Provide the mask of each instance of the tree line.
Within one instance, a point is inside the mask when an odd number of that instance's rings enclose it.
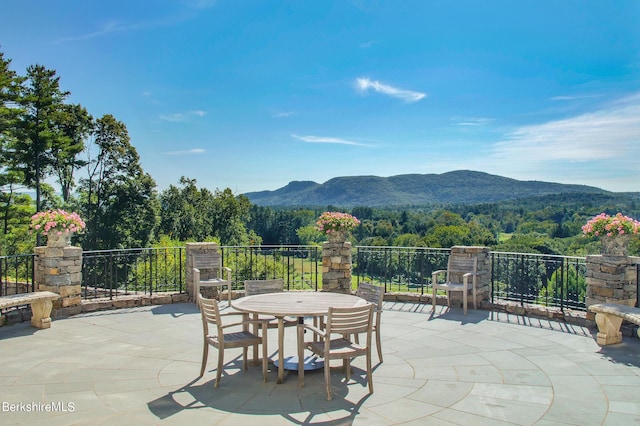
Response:
[[[36,212],[55,207],[78,212],[87,224],[86,232],[74,238],[86,250],[145,247],[156,245],[180,244],[187,241],[217,241],[225,245],[296,244],[318,244],[325,238],[314,228],[315,220],[324,211],[347,211],[363,221],[350,237],[354,244],[374,246],[390,245],[402,246],[449,247],[456,245],[483,245],[504,251],[575,255],[597,252],[596,242],[581,237],[581,226],[592,216],[603,211],[613,214],[620,211],[637,218],[640,213],[637,194],[599,195],[567,194],[500,203],[469,205],[438,205],[392,209],[357,207],[347,210],[334,206],[295,208],[275,208],[253,205],[246,196],[233,194],[230,189],[214,190],[198,187],[196,180],[184,177],[159,193],[153,177],[144,171],[125,124],[109,113],[97,118],[81,105],[68,103],[70,92],[62,89],[56,72],[41,65],[28,66],[23,76],[11,69],[11,61],[0,51],[0,227],[0,255],[31,253],[41,239],[29,231],[30,217]],[[631,251],[639,252],[636,241]],[[25,193],[35,193],[35,199]]]

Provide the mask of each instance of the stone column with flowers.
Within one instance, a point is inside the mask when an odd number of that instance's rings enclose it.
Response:
[[[323,243],[322,256],[322,291],[335,292],[350,294],[351,290],[352,254],[352,244],[346,240],[349,231],[353,229],[360,224],[359,220],[350,214],[338,212],[325,212],[318,219],[316,225],[316,229],[328,237],[328,241]]]
[[[628,244],[631,239],[640,232],[640,222],[619,213],[613,216],[603,213],[594,217],[585,224],[582,229],[585,236],[589,238],[600,239],[601,245],[601,254],[587,256],[586,263],[587,272],[586,277],[586,307],[599,303],[614,303],[631,306],[635,306],[638,298],[637,289],[637,265],[640,261],[639,257],[628,256]],[[587,318],[593,320],[595,315],[588,311]]]
[[[32,231],[40,233],[47,238],[47,245],[35,248],[34,272],[35,274],[34,281],[39,291],[51,291],[61,296],[53,305],[54,311],[61,308],[67,308],[68,313],[74,313],[74,306],[80,313],[81,297],[82,267],[82,247],[71,246],[71,238],[74,234],[82,232],[85,227],[84,221],[75,213],[70,213],[63,210],[49,210],[32,215],[31,226]]]

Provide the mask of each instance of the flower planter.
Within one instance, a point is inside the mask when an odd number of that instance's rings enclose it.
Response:
[[[346,232],[342,231],[334,231],[327,234],[328,241],[333,243],[344,242],[346,241]]]
[[[601,237],[601,242],[602,245],[601,250],[601,254],[608,256],[628,256],[628,247],[631,237],[628,233],[624,235],[610,236]]]
[[[68,232],[62,232],[59,234],[54,232],[47,235],[47,247],[66,247],[71,245],[71,238],[74,233]]]

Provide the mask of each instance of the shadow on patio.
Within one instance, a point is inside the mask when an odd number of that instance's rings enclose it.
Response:
[[[212,349],[206,374],[198,380],[202,346],[200,315],[192,304],[163,305],[91,313],[53,321],[51,330],[34,330],[26,323],[0,329],[0,351],[3,355],[3,367],[0,371],[0,398],[7,409],[13,403],[16,410],[3,410],[3,420],[10,424],[257,424],[261,425],[282,424],[522,424],[627,424],[640,421],[640,341],[626,337],[621,345],[599,348],[589,329],[556,322],[501,313],[470,310],[468,315],[441,307],[431,316],[431,305],[385,302],[382,320],[382,344],[386,362],[376,366],[373,377],[375,393],[368,395],[362,359],[355,360],[352,380],[346,384],[339,368],[332,373],[334,401],[326,401],[322,371],[305,374],[305,388],[297,388],[297,374],[289,371],[283,384],[276,384],[276,371],[272,368],[268,382],[263,384],[259,367],[251,366],[247,372],[241,371],[240,351],[228,351],[226,368],[219,389],[213,387],[216,351]],[[60,409],[59,403],[73,403],[73,410],[26,410],[25,404],[48,404]],[[287,332],[285,350],[295,351],[295,332]],[[276,333],[269,333],[269,351],[272,355],[276,347]]]

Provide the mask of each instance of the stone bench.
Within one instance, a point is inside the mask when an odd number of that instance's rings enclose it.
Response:
[[[24,305],[30,305],[32,314],[31,322],[32,326],[42,329],[50,328],[51,324],[51,320],[52,302],[60,297],[58,294],[47,291],[42,291],[40,292],[27,293],[4,296],[0,297],[0,309],[2,309]]]
[[[595,304],[588,307],[590,311],[595,313],[595,320],[598,327],[597,339],[597,343],[602,346],[620,343],[622,339],[621,325],[623,320],[640,326],[640,308],[625,305],[608,303],[602,304]],[[640,329],[637,330],[638,336],[640,338]]]

